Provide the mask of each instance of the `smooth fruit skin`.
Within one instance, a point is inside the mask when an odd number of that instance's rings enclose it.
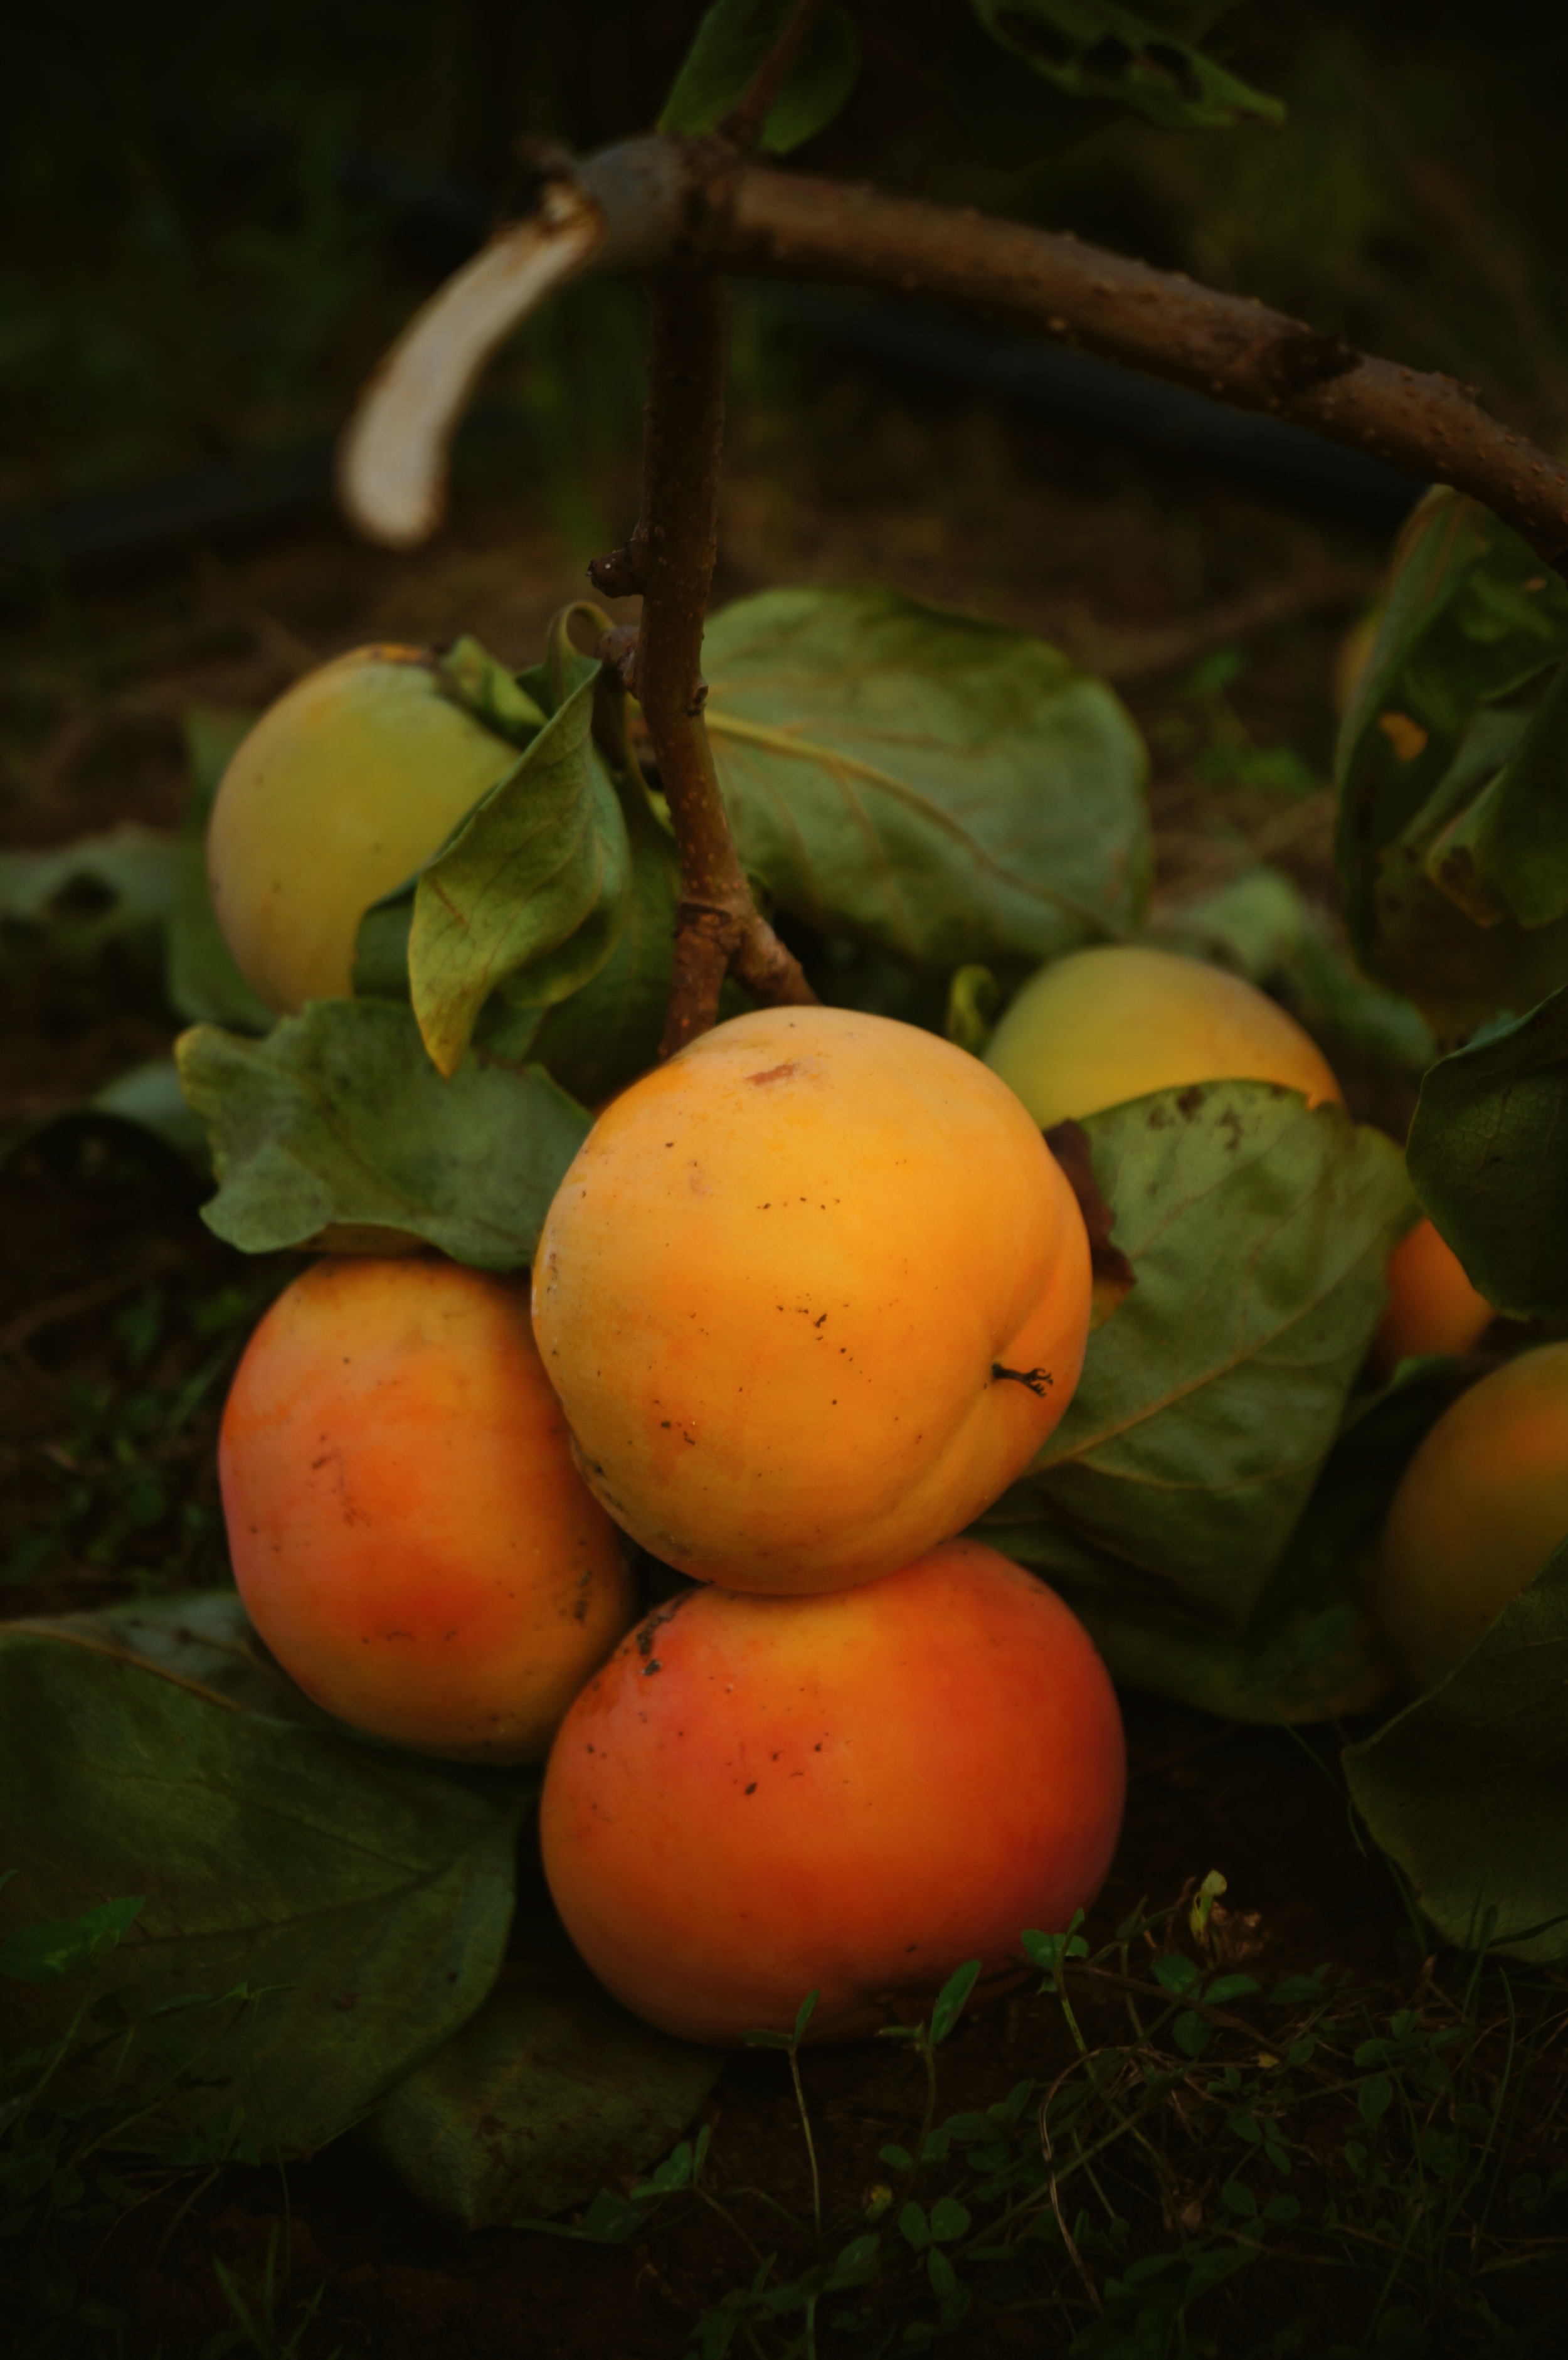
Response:
[[[1475,1344],[1496,1316],[1493,1306],[1471,1284],[1459,1261],[1429,1219],[1422,1218],[1396,1248],[1386,1269],[1390,1298],[1368,1355],[1368,1370],[1379,1381],[1390,1377],[1401,1360],[1421,1355],[1464,1353]]]
[[[1411,1459],[1390,1506],[1369,1601],[1412,1688],[1424,1689],[1442,1677],[1465,1655],[1508,1602],[1523,1590],[1568,1533],[1568,1342],[1534,1348],[1486,1375],[1456,1400],[1434,1424]]]
[[[311,1699],[355,1728],[441,1755],[505,1762],[541,1760],[570,1701],[632,1622],[637,1607],[621,1537],[575,1474],[561,1412],[539,1366],[519,1284],[431,1257],[384,1261],[346,1257],[319,1262],[285,1290],[256,1331],[236,1374],[223,1420],[218,1460],[235,1581],[260,1637]]]
[[[828,1007],[759,1010],[713,1030],[616,1098],[590,1132],[550,1207],[534,1268],[534,1328],[591,1485],[613,1516],[654,1555],[692,1575],[741,1590],[834,1590],[890,1571],[968,1523],[1022,1470],[1063,1414],[1077,1382],[1086,1339],[1091,1287],[1087,1235],[1072,1189],[1018,1101],[977,1060],[932,1034],[885,1019]]]
[[[1164,1088],[1229,1079],[1273,1082],[1303,1093],[1310,1106],[1343,1099],[1336,1078],[1312,1038],[1277,1004],[1246,980],[1205,963],[1139,945],[1105,945],[1073,953],[1044,968],[1026,984],[996,1025],[985,1061],[1014,1089],[1042,1130]]]
[[[553,1897],[570,1935],[596,1975],[630,2008],[667,2031],[698,2041],[735,2045],[753,2028],[789,2029],[807,1992],[820,1990],[812,2038],[856,2038],[897,2016],[916,2019],[952,1971],[976,1957],[993,1988],[1015,1972],[1024,1928],[1059,1931],[1098,1894],[1118,1840],[1126,1786],[1123,1729],[1112,1683],[1083,1625],[1053,1591],[988,1546],[958,1539],[876,1582],[826,1595],[779,1598],[695,1589],[648,1617],[577,1699],[551,1749],[541,1808],[541,1854]]]
[[[518,750],[443,694],[430,661],[419,650],[375,645],[350,652],[299,681],[263,715],[230,760],[214,802],[208,836],[209,881],[220,928],[243,976],[267,1005],[283,1014],[296,1013],[310,1000],[350,995],[357,928],[368,906],[406,881],[436,851],[457,823],[516,763]]]

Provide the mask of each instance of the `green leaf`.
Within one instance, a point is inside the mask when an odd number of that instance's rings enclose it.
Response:
[[[1113,1558],[1072,1556],[1059,1531],[1048,1523],[985,1530],[994,1545],[1037,1567],[1071,1598],[1122,1684],[1153,1689],[1226,1718],[1248,1721],[1312,1721],[1369,1709],[1393,1686],[1393,1668],[1361,1602],[1363,1579],[1402,1470],[1424,1434],[1468,1380],[1453,1361],[1428,1360],[1378,1397],[1361,1404],[1336,1437],[1297,1527],[1258,1597],[1245,1630],[1235,1633],[1139,1594]]]
[[[704,17],[659,120],[659,129],[693,135],[714,129],[735,107],[788,23],[797,0],[717,0]],[[854,20],[844,7],[830,5],[813,26],[763,125],[760,145],[770,153],[786,154],[815,135],[837,115],[852,93],[860,68],[860,44]]]
[[[1194,2060],[1202,2054],[1212,2036],[1212,2027],[1196,2011],[1187,2010],[1176,2016],[1171,2028],[1175,2044],[1183,2055]]]
[[[1286,114],[1281,102],[1255,90],[1183,38],[1113,0],[970,0],[975,16],[993,39],[1051,84],[1076,99],[1106,101],[1171,129],[1225,127],[1250,118],[1279,124]]]
[[[178,839],[172,835],[129,821],[61,847],[0,853],[0,917],[38,934],[50,952],[66,959],[89,961],[111,940],[157,935],[169,919],[175,904]]]
[[[525,748],[544,725],[556,702],[551,697],[538,699],[523,683],[535,681],[533,673],[517,679],[472,636],[463,635],[442,652],[434,667],[444,693],[497,734]]]
[[[1479,1290],[1500,1310],[1519,1317],[1561,1317],[1568,1308],[1568,1229],[1561,1217],[1568,1185],[1568,989],[1565,986],[1519,1019],[1440,1061],[1425,1076],[1407,1151],[1410,1175],[1422,1204]]]
[[[976,1960],[963,1964],[943,1984],[933,2005],[931,2020],[930,2036],[933,2045],[942,2043],[953,2030],[980,1974],[982,1963]]]
[[[1201,1970],[1194,1961],[1180,1954],[1165,1954],[1155,1959],[1152,1972],[1161,1988],[1175,1995],[1180,1995],[1192,1989],[1200,1979]]]
[[[1410,1194],[1399,1153],[1382,1134],[1356,1127],[1337,1105],[1309,1111],[1301,1096],[1268,1084],[1236,1082],[1156,1093],[1088,1119],[1094,1172],[1138,1281],[1116,1317],[1091,1337],[1083,1379],[1068,1412],[1027,1478],[989,1512],[984,1530],[1048,1518],[1062,1536],[1029,1557],[1069,1572],[1124,1616],[1132,1597],[1198,1618],[1218,1631],[1244,1631],[1310,1495],[1383,1307],[1387,1255],[1410,1218]],[[1113,1575],[1095,1564],[1096,1550],[1116,1560]]]
[[[673,842],[654,814],[639,778],[617,781],[631,851],[630,887],[622,931],[606,964],[582,988],[547,1011],[533,1040],[531,1054],[572,1095],[586,1105],[597,1105],[653,1065],[666,1022],[681,877]]]
[[[93,1969],[117,1946],[146,1905],[146,1896],[134,1896],[101,1904],[67,1921],[23,1926],[0,1945],[0,1978],[39,1983],[53,1983]]]
[[[971,2214],[964,2205],[950,2195],[938,2198],[930,2215],[930,2228],[932,2240],[938,2243],[954,2243],[965,2235],[971,2225]]]
[[[625,919],[630,887],[630,848],[619,803],[590,745],[595,663],[572,689],[509,771],[485,797],[452,841],[421,873],[415,890],[408,956],[412,1006],[430,1054],[443,1076],[453,1075],[467,1051],[478,1013],[498,985],[517,1005],[547,1006],[569,996],[600,970],[612,954]]]
[[[234,2107],[266,2150],[292,2156],[326,2143],[450,2036],[479,2005],[498,1973],[513,1903],[513,1846],[537,1780],[427,1765],[336,1732],[256,1649],[237,1598],[227,1594],[147,1609],[0,1626],[0,1854],[22,1871],[0,1896],[0,1937],[39,1920],[74,1918],[107,1893],[139,1887],[146,1903],[100,1972],[100,1987],[129,2030],[69,2057],[55,2083],[63,2101],[116,2107],[114,2143],[160,2154]],[[70,1986],[19,1986],[6,2001],[8,2037],[48,2042],[65,2029],[78,2003]],[[169,2007],[195,1993],[215,1995],[209,2005]]]
[[[1473,500],[1441,490],[1423,502],[1402,534],[1385,620],[1343,728],[1337,761],[1340,792],[1338,854],[1353,943],[1365,967],[1415,1000],[1443,1042],[1462,1040],[1494,1014],[1527,1008],[1568,979],[1568,920],[1523,927],[1488,885],[1477,880],[1466,819],[1532,731],[1531,712],[1568,649],[1568,585],[1544,568],[1527,543]],[[1557,731],[1554,720],[1532,738],[1531,775],[1537,777]],[[1491,848],[1485,812],[1477,811],[1471,833]],[[1508,856],[1498,873],[1517,883],[1519,861]]]
[[[151,1133],[198,1171],[208,1173],[210,1165],[205,1131],[185,1098],[176,1064],[172,1058],[159,1058],[137,1065],[103,1087],[88,1103],[88,1111],[122,1121]]]
[[[1472,1949],[1491,1932],[1490,1948],[1528,1961],[1559,1960],[1568,1953],[1568,1723],[1562,1702],[1568,1681],[1568,1546],[1566,1543],[1508,1606],[1464,1661],[1439,1685],[1343,1756],[1353,1797],[1373,1836],[1407,1875],[1428,1916],[1446,1939]]]
[[[1568,749],[1568,665],[1559,665],[1531,712],[1508,760],[1463,813],[1441,830],[1428,853],[1428,873],[1435,883],[1484,927],[1508,917],[1530,931],[1547,926],[1568,915],[1568,808],[1562,791]]]
[[[1375,2130],[1393,2103],[1394,2091],[1391,2079],[1379,2073],[1363,2084],[1358,2093],[1358,2109],[1368,2128]]]
[[[966,964],[1037,963],[1082,944],[1123,935],[1138,924],[1147,893],[1150,861],[1143,741],[1115,694],[1032,636],[877,589],[773,590],[726,607],[709,622],[702,657],[710,691],[706,713],[723,790],[744,863],[781,908],[829,935],[850,935],[915,967],[945,972]]]
[[[538,1944],[510,1957],[493,1993],[460,2032],[397,2087],[360,2127],[355,2137],[425,2206],[469,2229],[502,2225],[526,2215],[550,2215],[582,2204],[600,2187],[644,2169],[684,2129],[719,2076],[723,2053],[675,2040],[637,2021],[604,1993],[566,1947]],[[672,2188],[691,2180],[691,2150],[683,2149],[685,2170],[667,2173]]]
[[[548,1204],[591,1123],[583,1109],[536,1066],[519,1072],[477,1053],[447,1082],[431,1066],[408,1009],[367,1000],[317,1001],[257,1043],[201,1026],[183,1035],[176,1050],[186,1096],[209,1130],[221,1189],[202,1216],[218,1236],[249,1252],[301,1245],[383,1251],[415,1239],[483,1269],[514,1270],[529,1262]]]

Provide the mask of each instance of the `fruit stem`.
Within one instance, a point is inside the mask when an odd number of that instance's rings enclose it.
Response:
[[[792,2043],[789,2051],[789,2066],[807,2148],[811,2178],[814,2229],[819,2240],[822,2234],[822,2210],[819,2169],[799,2064],[798,2045]]]
[[[609,594],[640,590],[644,597],[630,683],[647,723],[674,831],[681,878],[670,998],[660,1057],[667,1057],[715,1023],[720,990],[729,968],[757,999],[769,1003],[810,1004],[816,997],[796,961],[757,909],[730,831],[702,710],[708,693],[700,670],[703,622],[716,555],[719,484],[728,357],[728,290],[711,271],[689,268],[662,274],[651,281],[642,507],[630,543],[590,566],[590,578]]]

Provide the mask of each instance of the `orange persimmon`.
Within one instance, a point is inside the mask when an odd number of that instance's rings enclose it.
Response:
[[[811,2038],[844,2040],[922,2012],[949,1973],[971,1958],[982,1961],[982,1994],[1017,1976],[1023,1930],[1059,1931],[1098,1894],[1118,1838],[1125,1792],[1125,1745],[1115,1690],[1086,1631],[1055,1592],[985,1545],[956,1539],[876,1581],[829,1594],[784,1597],[692,1589],[649,1614],[589,1684],[565,1718],[550,1757],[541,1808],[542,1860],[558,1910],[588,1965],[623,2003],[661,2028],[697,2041],[738,2044],[751,2028],[788,2028],[808,1991],[820,1991]]]

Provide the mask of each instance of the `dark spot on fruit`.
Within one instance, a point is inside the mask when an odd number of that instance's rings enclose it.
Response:
[[[753,1086],[764,1086],[789,1076],[797,1071],[797,1062],[789,1061],[769,1069],[750,1075],[745,1078]]]
[[[756,1792],[757,1788],[757,1782],[753,1781],[746,1787],[745,1792],[748,1796]]]

